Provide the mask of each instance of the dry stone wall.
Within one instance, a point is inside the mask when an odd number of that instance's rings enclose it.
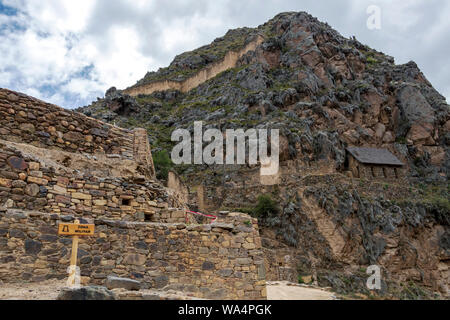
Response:
[[[167,183],[167,187],[173,192],[174,196],[178,197],[182,203],[188,203],[189,201],[189,190],[188,188],[183,182],[178,175],[178,174],[172,171],[169,171],[168,176]]]
[[[359,162],[351,155],[348,155],[349,169],[353,177],[358,178],[364,178],[371,179],[375,178],[384,179],[399,179],[405,177],[407,169],[403,167],[398,166],[398,167],[391,166],[375,165],[364,164]]]
[[[69,264],[71,239],[57,236],[58,223],[71,222],[77,217],[83,223],[93,223],[97,226],[95,236],[81,239],[78,255],[83,284],[103,284],[109,275],[140,280],[144,288],[164,288],[187,292],[196,297],[216,299],[266,299],[264,261],[256,218],[234,213],[210,225],[198,225],[193,215],[186,215],[184,200],[168,192],[159,182],[152,180],[155,173],[146,131],[142,129],[132,131],[124,130],[15,92],[0,88],[0,282],[37,281],[54,278],[64,279]]]
[[[150,175],[154,175],[154,168],[147,136],[145,129],[138,129],[131,131],[110,125],[76,112],[70,111],[25,95],[5,89],[0,89],[0,139],[20,143],[29,144],[41,148],[61,150],[73,153],[94,154],[103,154],[120,159],[134,160],[144,166]]]
[[[143,288],[165,288],[192,293],[196,297],[214,299],[266,299],[264,256],[262,252],[257,220],[243,214],[231,214],[220,222],[209,225],[166,224],[129,222],[98,219],[84,222],[94,222],[96,226],[95,237],[82,238],[79,247],[78,259],[81,269],[82,283],[103,285],[108,275],[137,279],[143,284]],[[54,278],[63,279],[67,276],[66,270],[69,264],[71,243],[70,237],[61,237],[57,235],[57,227],[60,222],[72,222],[74,217],[29,211],[0,209],[0,280],[4,282],[25,281],[41,281]]]
[[[69,214],[89,218],[102,218],[138,221],[185,222],[185,218],[182,204],[169,196],[164,188],[157,182],[145,179],[137,179],[118,177],[98,177],[66,168],[58,172],[54,167],[49,166],[30,155],[25,155],[19,150],[0,142],[0,204],[10,208],[16,208],[55,213],[65,215]],[[169,208],[168,206],[182,208],[178,210]]]
[[[141,94],[148,95],[158,91],[177,90],[183,92],[188,92],[203,83],[217,76],[218,74],[236,66],[240,58],[250,51],[255,50],[264,40],[263,36],[258,36],[255,40],[250,42],[243,48],[238,51],[229,51],[222,60],[211,64],[193,76],[183,81],[174,81],[170,80],[156,81],[148,84],[136,86],[124,90],[123,92],[132,96],[137,96]]]
[[[264,247],[263,250],[265,259],[266,275],[266,281],[288,281],[294,283],[298,283],[298,269],[297,271],[295,256],[293,250],[288,248],[270,248]],[[263,243],[267,244],[268,239],[262,239]]]
[[[155,170],[150,146],[146,130],[142,128],[138,128],[134,130],[133,151],[134,159],[137,163],[142,164],[148,170],[147,174],[152,177],[155,177],[156,173]]]
[[[249,169],[248,168],[235,170],[227,169],[226,175],[230,176],[231,182],[224,185],[205,176],[201,185],[197,186],[195,192],[190,192],[189,203],[196,203],[200,210],[215,210],[218,208],[244,208],[251,204],[256,203],[258,196],[262,194],[269,194],[276,191],[281,186],[293,185],[304,178],[311,175],[316,175],[333,174],[337,170],[326,162],[310,163],[298,160],[291,160],[280,163],[279,173],[275,183],[263,184],[261,179],[260,168],[257,167]],[[270,176],[274,181],[273,176]]]

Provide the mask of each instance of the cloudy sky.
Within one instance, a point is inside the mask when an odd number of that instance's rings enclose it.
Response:
[[[177,54],[202,46],[225,34],[228,29],[245,26],[254,27],[264,23],[278,13],[286,11],[306,11],[328,23],[346,37],[352,36],[376,49],[394,57],[399,64],[414,60],[437,89],[450,101],[450,61],[448,57],[450,46],[450,1],[442,0],[252,0],[245,1],[227,0],[49,0],[0,0],[0,87],[16,90],[68,108],[83,106],[102,96],[111,85],[122,89],[131,85],[144,76],[147,71],[167,66]],[[367,8],[376,4],[381,10],[381,30],[370,30],[367,26],[368,15]]]

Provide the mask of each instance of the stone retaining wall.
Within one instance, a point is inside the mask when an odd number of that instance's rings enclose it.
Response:
[[[240,59],[241,58],[250,51],[255,50],[265,39],[261,36],[257,36],[256,39],[247,44],[245,47],[237,51],[229,51],[222,60],[210,64],[203,69],[199,71],[194,75],[183,81],[164,80],[152,82],[147,84],[134,86],[124,90],[124,93],[134,96],[143,95],[149,95],[158,91],[177,90],[183,92],[188,92],[205,82],[215,77],[222,72],[235,67]]]
[[[244,214],[231,214],[223,222],[210,225],[197,225],[146,223],[105,220],[95,220],[96,227],[95,236],[81,239],[79,247],[79,262],[83,283],[103,285],[108,275],[132,278],[141,281],[144,289],[151,288],[167,288],[191,293],[198,298],[223,299],[266,299],[264,258],[262,253],[257,221]],[[70,222],[74,217],[53,214],[0,209],[0,280],[6,283],[21,281],[41,281],[54,278],[63,279],[67,276],[66,270],[69,264],[71,243],[70,237],[61,237],[57,235],[57,226],[61,221]]]
[[[183,207],[177,200],[170,197],[162,185],[152,180],[140,179],[133,182],[133,178],[111,177],[101,178],[64,167],[63,170],[59,170],[42,162],[30,155],[25,155],[20,151],[11,146],[7,146],[0,141],[0,204],[10,208],[28,209],[60,214],[69,214],[87,218],[103,218],[133,221],[154,221],[170,223],[185,222]],[[169,210],[169,206],[181,208],[179,210]]]
[[[140,128],[132,131],[110,125],[76,112],[70,111],[23,94],[5,89],[0,89],[0,137],[4,140],[20,143],[24,143],[43,148],[62,150],[73,153],[102,154],[113,155],[123,159],[133,160],[149,167],[150,173],[155,174],[147,136]]]
[[[207,177],[203,180],[201,185],[196,186],[195,191],[189,194],[189,202],[197,204],[200,210],[206,211],[221,208],[235,209],[238,208],[244,208],[257,202],[257,197],[262,194],[270,194],[276,191],[280,187],[285,187],[289,185],[294,185],[307,176],[316,175],[332,174],[336,172],[335,168],[325,161],[314,163],[310,163],[298,160],[283,161],[280,164],[279,172],[276,177],[268,176],[273,180],[272,183],[265,183],[262,179],[260,167],[256,166],[252,168],[239,169],[229,168],[226,169],[226,175],[230,177],[231,182],[224,185]]]
[[[279,248],[271,249],[263,247],[265,261],[266,273],[266,281],[287,281],[293,283],[298,283],[298,272],[296,264],[296,258],[293,249],[283,249]],[[262,242],[267,241],[265,238]]]

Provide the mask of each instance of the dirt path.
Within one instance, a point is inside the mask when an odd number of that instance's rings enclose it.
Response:
[[[0,284],[0,300],[56,300],[61,288],[65,286],[65,281],[51,280],[45,282],[30,284],[31,283],[17,284]]]
[[[6,284],[0,284],[0,300],[55,300],[61,290],[65,285],[65,280],[61,281],[55,280],[51,280],[40,283]],[[269,282],[267,285],[268,300],[332,300],[336,299],[333,293],[320,289],[307,287],[285,282]],[[181,296],[173,295],[175,299],[179,298],[183,299]],[[164,296],[170,294],[164,292]],[[192,299],[192,297],[186,297],[184,298]]]
[[[297,285],[285,282],[278,282],[276,283],[268,283],[267,288],[268,300],[336,300],[335,295],[331,292],[321,289],[302,286]]]

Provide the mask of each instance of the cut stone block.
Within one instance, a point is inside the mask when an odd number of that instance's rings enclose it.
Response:
[[[106,282],[106,287],[111,290],[112,289],[119,289],[121,288],[132,291],[133,290],[140,290],[142,284],[138,281],[126,278],[121,278],[112,276],[108,276]]]

